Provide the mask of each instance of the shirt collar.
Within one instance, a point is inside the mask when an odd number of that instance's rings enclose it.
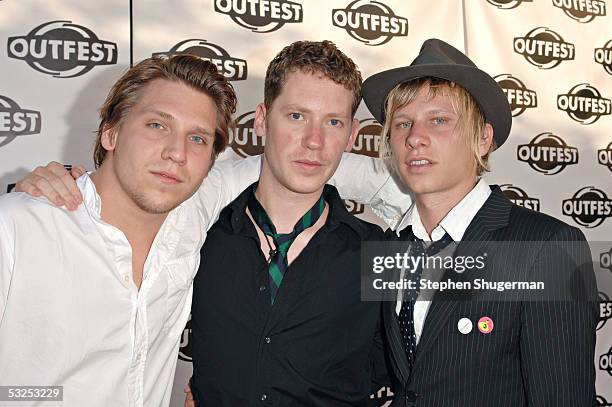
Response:
[[[91,171],[90,173],[86,173],[76,179],[77,187],[80,189],[83,196],[83,203],[91,216],[95,218],[100,219],[101,213],[101,200],[99,195],[93,182],[90,177]]]
[[[456,243],[462,239],[465,232],[477,213],[489,197],[491,190],[489,186],[485,180],[481,178],[470,192],[456,205],[451,210],[443,219],[440,223],[432,232],[431,237],[429,237],[422,223],[415,203],[412,204],[400,222],[398,227],[395,232],[399,237],[400,232],[408,226],[411,226],[413,232],[416,237],[425,241],[437,241],[447,232]]]
[[[368,233],[368,229],[362,225],[360,221],[348,212],[336,188],[332,185],[326,184],[323,191],[323,195],[329,206],[329,213],[326,222],[326,226],[331,230],[335,229],[342,223],[350,227],[364,239]],[[228,206],[230,210],[230,224],[232,229],[235,234],[242,232],[245,220],[248,218],[246,214],[246,209],[251,189],[254,184],[247,188]]]
[[[156,250],[164,253],[163,258],[178,258],[198,252],[204,241],[206,228],[201,216],[193,216],[196,211],[196,202],[193,195],[169,212],[156,236],[151,250]],[[102,224],[110,226],[101,217],[102,200],[91,177],[92,172],[83,175],[75,181],[83,196],[83,205],[89,216]]]

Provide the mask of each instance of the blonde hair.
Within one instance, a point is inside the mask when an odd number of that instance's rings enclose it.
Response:
[[[480,108],[472,96],[462,87],[454,83],[443,79],[430,77],[423,77],[398,84],[389,93],[385,102],[385,118],[382,133],[382,141],[380,151],[380,157],[387,160],[391,158],[392,154],[389,141],[391,134],[391,122],[395,112],[415,100],[420,91],[426,87],[428,90],[427,98],[431,99],[438,95],[450,96],[451,103],[455,112],[458,116],[457,129],[461,135],[466,135],[465,139],[470,149],[473,153],[476,164],[476,171],[478,176],[489,171],[489,154],[497,148],[494,139],[487,153],[481,157],[479,150],[480,141],[485,129],[485,118]]]

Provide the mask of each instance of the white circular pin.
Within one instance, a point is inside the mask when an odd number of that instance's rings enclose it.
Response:
[[[472,321],[468,318],[463,317],[465,318],[461,318],[458,322],[457,325],[459,332],[465,335],[469,334],[472,330],[473,329],[473,325]]]

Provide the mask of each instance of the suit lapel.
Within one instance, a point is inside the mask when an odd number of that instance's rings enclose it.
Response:
[[[405,383],[408,379],[410,375],[407,358],[405,352],[396,312],[397,296],[397,291],[393,290],[385,294],[383,306],[383,314],[385,331],[391,352],[393,367],[396,377],[401,383]],[[397,242],[398,238],[393,230],[389,229],[386,234],[387,241]],[[392,277],[392,281],[400,281],[400,272],[396,271]]]
[[[493,186],[491,194],[485,203],[468,226],[462,240],[453,255],[472,255],[486,251],[491,241],[499,240],[499,236],[493,231],[507,226],[512,205],[497,186]],[[427,314],[422,333],[416,352],[415,369],[439,336],[442,329],[446,324],[453,311],[459,302],[451,298],[444,292],[437,292],[434,297]],[[466,273],[460,274],[456,273],[452,270],[448,270],[444,275],[443,280],[451,279],[457,281],[467,280]],[[466,291],[465,296],[459,299],[466,302],[472,294]]]

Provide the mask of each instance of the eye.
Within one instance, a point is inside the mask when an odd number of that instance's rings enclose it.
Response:
[[[341,127],[343,123],[342,122],[341,120],[337,119],[331,119],[329,122],[330,125],[334,127]]]
[[[191,135],[190,137],[189,135],[189,140],[197,144],[204,145],[208,145],[209,143],[208,138],[204,136],[196,135]]]
[[[301,120],[303,117],[301,113],[293,112],[289,114],[290,119],[295,120]]]
[[[412,122],[410,121],[404,121],[406,122],[401,122],[397,124],[397,127],[401,129],[410,129],[412,126]]]
[[[448,120],[446,118],[442,117],[435,117],[433,120],[434,124],[435,124],[439,125],[446,124]]]
[[[159,123],[155,122],[150,122],[152,123],[148,123],[147,126],[154,129],[164,129],[164,126]]]

